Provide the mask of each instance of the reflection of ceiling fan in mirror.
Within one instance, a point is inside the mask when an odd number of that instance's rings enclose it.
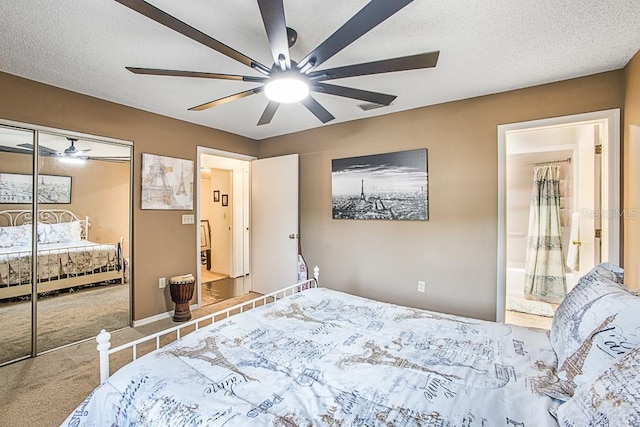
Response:
[[[64,150],[63,155],[69,157],[77,157],[81,156],[86,152],[91,151],[91,149],[78,149],[75,147],[75,143],[78,139],[74,138],[67,137],[67,140],[69,140],[71,145],[67,148]]]
[[[77,138],[69,137],[65,137],[70,143],[70,145],[62,151],[56,150],[43,145],[39,145],[39,155],[46,157],[55,157],[61,160],[66,160],[72,163],[75,162],[77,163],[86,160],[94,160],[120,162],[129,160],[129,156],[89,156],[84,154],[92,150],[91,148],[80,149],[76,147]],[[28,151],[33,151],[33,145],[28,143],[18,144],[18,146],[28,149]]]

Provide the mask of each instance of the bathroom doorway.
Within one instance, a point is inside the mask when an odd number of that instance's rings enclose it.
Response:
[[[600,262],[618,263],[619,259],[619,126],[619,110],[607,111],[503,126],[499,127],[499,228],[497,320],[519,325],[549,329],[556,309],[566,295],[577,283],[580,278]],[[554,224],[540,234],[539,222],[535,219],[541,208]],[[540,185],[552,187],[551,194],[539,195]],[[542,196],[553,201],[548,208],[546,201],[539,203]],[[545,259],[543,266],[539,265],[541,257]],[[554,288],[546,287],[550,283],[554,283]]]

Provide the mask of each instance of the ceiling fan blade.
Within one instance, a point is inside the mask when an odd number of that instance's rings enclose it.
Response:
[[[116,162],[118,163],[130,161],[130,157],[128,156],[119,157],[115,156],[117,157],[86,157],[87,160],[101,161],[112,162]]]
[[[326,123],[336,118],[324,108],[320,103],[310,96],[308,96],[301,101],[305,107],[315,115],[322,123]]]
[[[270,123],[272,119],[280,104],[277,102],[273,101],[269,101],[264,111],[257,124],[259,126]]]
[[[439,55],[439,51],[420,54],[383,60],[346,66],[323,70],[319,70],[308,74],[310,78],[318,81],[384,73],[419,69],[432,68],[436,66]]]
[[[413,1],[414,0],[372,0],[342,26],[311,52],[299,63],[298,68],[306,72],[317,67],[382,22]]]
[[[247,76],[237,75],[223,74],[202,72],[190,71],[160,69],[133,67],[124,67],[129,71],[136,74],[148,75],[165,76],[188,77],[214,79],[235,80],[253,82],[260,82],[267,79],[264,77]]]
[[[383,105],[389,105],[397,96],[347,87],[324,83],[317,83],[313,90],[319,91],[323,93],[365,101]]]
[[[269,68],[211,37],[194,28],[174,17],[150,4],[142,0],[114,0],[119,3],[183,35],[239,62],[266,74],[271,70]]]
[[[274,62],[282,71],[292,68],[289,53],[289,48],[284,11],[283,0],[258,0],[258,3],[269,42]]]
[[[21,154],[27,154],[31,155],[34,151],[31,149],[24,149],[15,147],[7,146],[0,146],[0,152],[16,153]],[[23,145],[25,144],[20,144]]]
[[[202,111],[219,105],[240,99],[249,96],[262,92],[263,87],[258,87],[222,98],[203,104],[187,109],[190,111]]]
[[[59,156],[61,153],[56,150],[51,149],[45,146],[39,145],[38,150],[40,155],[49,156]],[[28,149],[32,151],[33,151],[33,144],[28,143],[24,143],[22,144],[18,144],[19,147],[27,148]]]

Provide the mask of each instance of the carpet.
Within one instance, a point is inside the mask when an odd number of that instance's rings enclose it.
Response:
[[[554,317],[554,311],[552,307],[549,303],[538,301],[527,300],[523,298],[507,297],[506,302],[506,310],[547,317]]]
[[[113,284],[82,289],[78,291],[40,299],[38,305],[38,351],[41,352],[93,337],[103,328],[111,331],[129,326],[129,285]],[[31,305],[29,301],[0,304],[0,363],[8,361],[29,354],[31,338]]]
[[[0,425],[16,427],[57,426],[68,416],[99,383],[96,344],[93,339],[74,345],[53,351],[43,355],[0,368]],[[124,343],[175,325],[170,317],[136,328],[126,328],[112,333],[112,348]],[[206,315],[259,296],[250,292],[244,296],[192,311],[194,318]],[[124,351],[122,355],[116,355],[111,358],[112,372],[129,361],[131,352]]]

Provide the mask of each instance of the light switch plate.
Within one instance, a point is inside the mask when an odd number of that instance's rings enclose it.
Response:
[[[425,292],[426,285],[425,281],[420,281],[422,280],[418,281],[418,292]]]
[[[183,215],[182,216],[182,224],[194,224],[194,214],[185,214]]]

